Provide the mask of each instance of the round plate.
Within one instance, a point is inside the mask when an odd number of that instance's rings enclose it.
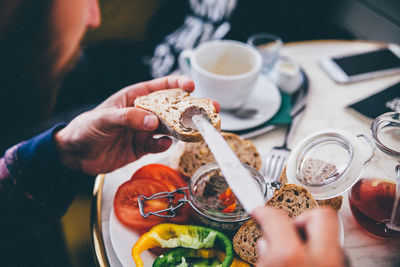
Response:
[[[131,250],[133,246],[140,237],[139,233],[132,230],[126,227],[120,223],[116,217],[113,209],[111,210],[109,226],[111,243],[118,258],[123,267],[136,267],[131,254]],[[151,266],[154,260],[157,256],[149,251],[145,251],[140,255],[144,263],[144,266]]]
[[[221,118],[221,129],[224,131],[237,131],[249,129],[257,126],[267,121],[273,117],[278,111],[280,107],[281,103],[281,95],[277,86],[264,76],[260,75],[256,83],[255,88],[242,108],[245,109],[256,109],[259,113],[252,118],[248,118],[244,119],[236,117],[227,111],[221,110],[220,114]]]
[[[125,267],[135,267],[135,264],[131,255],[131,250],[136,241],[140,238],[139,234],[121,224],[116,217],[112,208],[111,212],[109,225],[111,242],[115,252],[121,264]],[[140,255],[144,263],[144,266],[151,266],[153,262],[157,256],[149,251],[145,251]],[[343,222],[340,215],[338,215],[339,221],[339,243],[343,248],[344,242],[344,231]]]

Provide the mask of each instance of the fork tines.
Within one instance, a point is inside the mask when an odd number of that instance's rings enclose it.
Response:
[[[276,182],[280,178],[282,171],[290,153],[290,151],[285,149],[275,148],[273,148],[266,156],[265,160],[264,171],[264,175],[268,182]]]

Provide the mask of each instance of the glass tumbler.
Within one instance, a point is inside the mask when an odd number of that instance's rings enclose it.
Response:
[[[278,36],[274,34],[268,33],[259,33],[252,35],[248,38],[247,43],[255,48],[259,51],[262,56],[263,60],[262,73],[266,75],[270,73],[278,59],[280,50],[283,44],[282,39]]]

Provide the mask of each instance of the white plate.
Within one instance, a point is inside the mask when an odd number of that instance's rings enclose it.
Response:
[[[131,254],[131,250],[136,241],[139,239],[139,234],[126,227],[119,222],[114,213],[114,210],[112,209],[110,217],[110,221],[109,225],[110,229],[110,234],[112,245],[117,256],[121,263],[125,267],[135,267],[135,264],[132,258]],[[156,257],[156,255],[148,251],[144,251],[141,255],[145,267],[149,266],[150,267]],[[344,241],[344,229],[342,220],[339,215],[339,242],[342,248],[343,247]]]
[[[131,250],[133,246],[139,238],[140,236],[138,233],[122,225],[116,217],[113,209],[111,210],[109,226],[110,230],[110,237],[112,245],[117,256],[121,264],[125,267],[136,267],[131,254]],[[149,251],[144,251],[141,255],[145,267],[149,266],[150,267],[157,256]]]
[[[122,224],[119,221],[116,217],[113,209],[111,209],[109,220],[109,230],[111,243],[116,255],[123,267],[136,267],[131,255],[131,250],[133,246],[140,237],[139,233],[131,229],[126,227]],[[110,174],[116,177],[108,177],[114,181],[118,181],[115,186],[124,182],[138,169],[142,166],[153,163],[159,163],[169,165],[169,159],[178,152],[179,146],[176,144],[169,150],[156,156],[157,154],[144,157],[137,161],[118,170],[118,173]],[[156,255],[148,251],[146,251],[141,254],[145,267],[151,267]],[[340,232],[339,241],[342,247],[344,242],[344,231],[342,219],[339,214],[339,224]]]
[[[254,89],[249,98],[244,105],[243,108],[255,109],[259,112],[255,117],[247,119],[242,119],[235,116],[226,111],[221,110],[220,114],[221,118],[221,129],[225,131],[237,131],[249,129],[258,126],[272,118],[278,111],[280,107],[281,103],[281,95],[277,86],[264,76],[260,75],[257,81]]]

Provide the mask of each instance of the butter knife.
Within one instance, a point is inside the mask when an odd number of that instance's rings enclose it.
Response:
[[[203,115],[194,115],[192,118],[193,123],[198,131],[202,134],[203,138],[207,144],[221,170],[222,173],[231,189],[247,213],[251,213],[256,207],[264,206],[265,200],[262,192],[259,186],[252,177],[250,173],[243,165],[222,136]]]

